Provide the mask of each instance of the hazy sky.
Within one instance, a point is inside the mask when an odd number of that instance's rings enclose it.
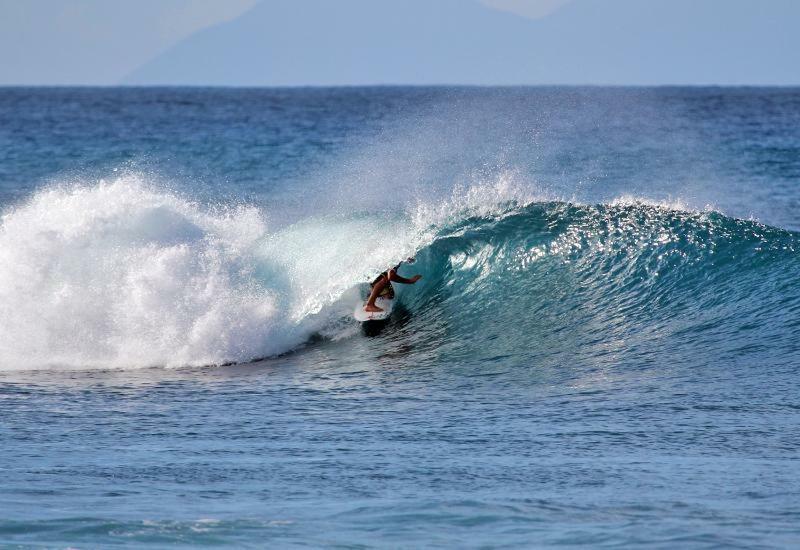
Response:
[[[0,0],[0,84],[114,84],[159,53],[200,29],[235,18],[256,4],[258,0]],[[480,0],[487,5],[533,18],[543,16],[570,0]]]
[[[0,0],[0,84],[46,85],[183,84],[241,85],[405,83],[550,84],[800,84],[796,59],[800,44],[796,28],[800,22],[800,0]]]

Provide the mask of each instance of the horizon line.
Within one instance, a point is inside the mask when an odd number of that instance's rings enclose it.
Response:
[[[594,83],[576,84],[545,83],[535,84],[479,84],[449,83],[425,84],[382,83],[364,84],[286,84],[282,85],[254,84],[57,84],[0,84],[0,89],[52,89],[56,88],[89,89],[276,89],[344,89],[367,88],[469,88],[485,89],[490,88],[638,88],[642,89],[653,88],[740,88],[800,88],[800,82],[789,84],[758,84],[748,83],[734,84],[700,83],[683,84],[671,83],[647,84],[598,84]]]

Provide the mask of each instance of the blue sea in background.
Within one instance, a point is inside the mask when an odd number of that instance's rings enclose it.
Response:
[[[0,545],[14,547],[514,547],[793,548],[800,541],[800,88],[451,88],[357,87],[290,89],[118,88],[0,88]],[[399,271],[424,276],[416,286],[398,288],[398,305],[388,325],[367,334],[350,316],[370,278],[411,254],[418,262]]]

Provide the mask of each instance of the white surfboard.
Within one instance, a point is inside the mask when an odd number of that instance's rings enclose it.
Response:
[[[384,310],[379,312],[368,312],[364,310],[365,302],[359,302],[356,306],[353,314],[355,319],[360,322],[373,321],[380,321],[388,319],[392,311],[394,300],[380,297],[376,299],[375,305]]]

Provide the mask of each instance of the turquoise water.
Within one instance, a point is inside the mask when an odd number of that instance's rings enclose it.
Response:
[[[0,88],[0,476],[0,544],[25,547],[194,546],[497,547],[564,546],[685,547],[795,547],[800,540],[798,359],[800,352],[800,91],[794,89],[656,88],[46,89]],[[399,288],[397,312],[377,334],[366,334],[349,316],[374,274],[412,253],[419,261],[401,274],[422,273],[420,284]]]

